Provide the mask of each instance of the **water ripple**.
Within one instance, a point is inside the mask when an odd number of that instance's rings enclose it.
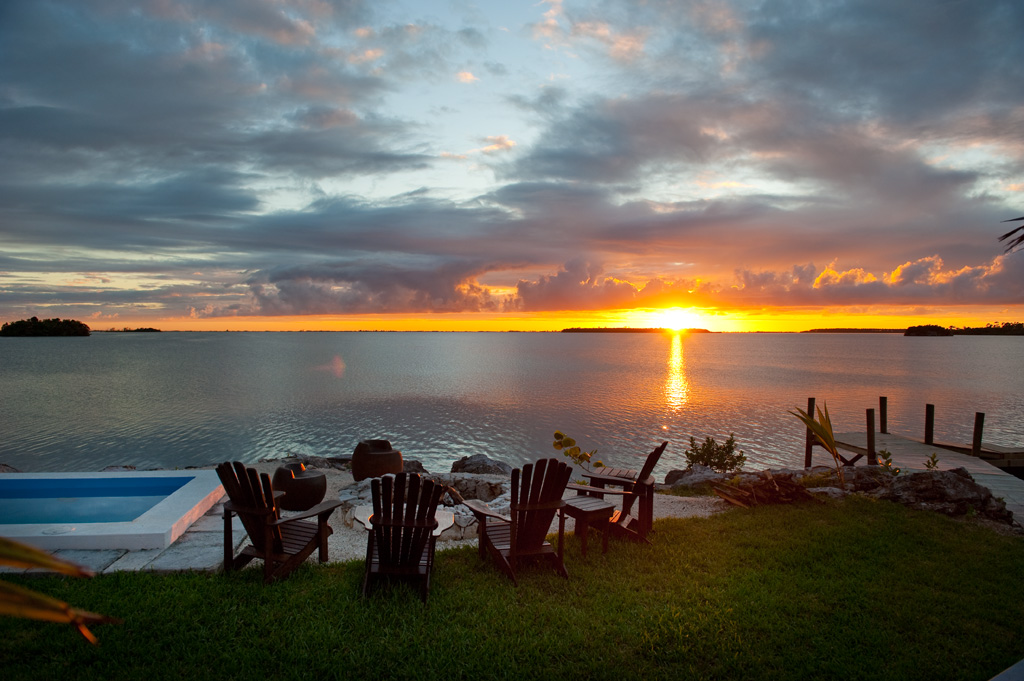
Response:
[[[663,439],[670,443],[656,474],[683,467],[690,437],[725,439],[732,433],[753,467],[803,464],[803,428],[787,411],[804,406],[809,395],[828,402],[837,430],[863,430],[866,408],[877,408],[878,395],[888,395],[890,432],[922,433],[925,402],[937,405],[937,438],[970,441],[974,411],[986,411],[986,441],[1010,445],[1024,443],[1024,377],[1007,369],[1018,355],[1018,340],[954,337],[924,351],[901,336],[715,335],[698,336],[534,334],[140,334],[97,334],[84,343],[58,341],[61,352],[43,355],[40,344],[5,342],[0,358],[0,423],[4,424],[0,461],[24,470],[96,470],[109,465],[174,468],[233,459],[248,461],[297,454],[331,456],[350,455],[359,439],[384,438],[432,471],[445,471],[460,457],[481,453],[513,465],[558,453],[550,447],[553,431],[564,430],[610,465],[634,467]]]

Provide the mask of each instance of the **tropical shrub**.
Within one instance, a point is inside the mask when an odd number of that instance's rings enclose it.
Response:
[[[718,444],[713,437],[707,437],[703,443],[698,445],[694,437],[690,436],[690,449],[685,454],[688,469],[696,465],[702,465],[710,468],[719,473],[726,473],[740,470],[747,459],[742,451],[737,452],[734,435],[730,434],[729,438],[722,444]]]
[[[832,456],[836,467],[836,472],[841,486],[845,486],[845,478],[843,472],[843,463],[836,444],[826,403],[823,408],[817,407],[817,421],[808,413],[798,408],[790,413],[799,418],[814,435],[823,448]]]
[[[598,451],[595,449],[589,452],[584,451],[579,447],[574,439],[566,435],[560,431],[555,431],[554,436],[553,447],[557,450],[561,451],[563,456],[570,458],[573,463],[589,471],[593,468],[601,468],[605,466],[600,460],[592,461],[593,457]]]
[[[891,453],[887,450],[883,449],[877,453],[877,460],[882,469],[884,470],[894,477],[899,475],[902,470],[893,464]]]

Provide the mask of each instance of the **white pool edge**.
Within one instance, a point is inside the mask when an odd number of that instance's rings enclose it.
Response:
[[[74,549],[83,550],[120,549],[129,550],[166,549],[225,495],[215,470],[179,470],[174,471],[75,473],[4,473],[5,479],[15,478],[30,479],[63,479],[191,477],[190,481],[135,520],[128,522],[61,524],[22,524],[0,525],[0,535],[46,550]]]

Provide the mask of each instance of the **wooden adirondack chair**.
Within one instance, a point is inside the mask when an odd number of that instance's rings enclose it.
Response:
[[[605,494],[620,496],[622,500],[622,507],[615,511],[608,525],[609,531],[614,535],[649,543],[647,536],[651,530],[653,519],[654,478],[652,474],[654,469],[669,442],[664,442],[649,454],[640,471],[601,468],[595,473],[586,472],[582,475],[589,480],[589,485],[569,484],[568,488],[576,490],[577,494],[593,496],[603,499]]]
[[[540,557],[550,561],[561,576],[568,577],[563,560],[564,514],[559,512],[558,541],[557,551],[546,538],[554,516],[566,504],[562,497],[571,474],[571,466],[553,458],[538,461],[513,470],[510,512],[511,518],[494,513],[483,501],[470,499],[463,502],[475,514],[479,527],[479,551],[481,558],[488,552],[500,568],[517,584],[516,571],[521,559]]]
[[[440,500],[446,488],[430,479],[423,479],[417,474],[400,473],[371,479],[373,514],[368,521],[367,551],[363,584],[363,595],[368,596],[376,582],[393,579],[412,581],[418,584],[421,599],[426,602],[428,596],[436,542],[434,531],[438,524],[435,514]]]
[[[274,492],[270,477],[265,473],[261,474],[239,462],[223,462],[216,469],[230,501],[224,503],[224,570],[240,569],[256,557],[264,561],[264,583],[286,576],[318,549],[320,563],[327,561],[328,537],[333,531],[327,521],[332,512],[342,504],[340,500],[324,502],[302,513],[282,518],[276,501],[284,492]],[[251,542],[235,558],[232,534],[232,516],[238,514]],[[316,517],[316,523],[307,520]]]

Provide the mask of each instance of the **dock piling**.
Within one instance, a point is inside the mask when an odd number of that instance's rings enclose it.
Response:
[[[875,450],[875,414],[874,409],[866,409],[867,431],[867,459],[868,465],[878,465],[878,462]]]
[[[804,468],[810,468],[812,464],[812,457],[814,442],[814,435],[810,428],[806,428],[805,453],[805,457]],[[815,412],[815,397],[809,397],[808,399],[807,414],[812,418],[814,418]]]
[[[934,443],[935,406],[932,404],[926,404],[926,416],[925,423],[924,444],[929,445],[935,444]]]
[[[973,434],[971,455],[977,457],[981,457],[982,443],[982,437],[984,424],[985,414],[978,411],[975,415],[975,421]]]
[[[879,396],[879,427],[882,434],[888,434],[887,423],[887,396]]]

